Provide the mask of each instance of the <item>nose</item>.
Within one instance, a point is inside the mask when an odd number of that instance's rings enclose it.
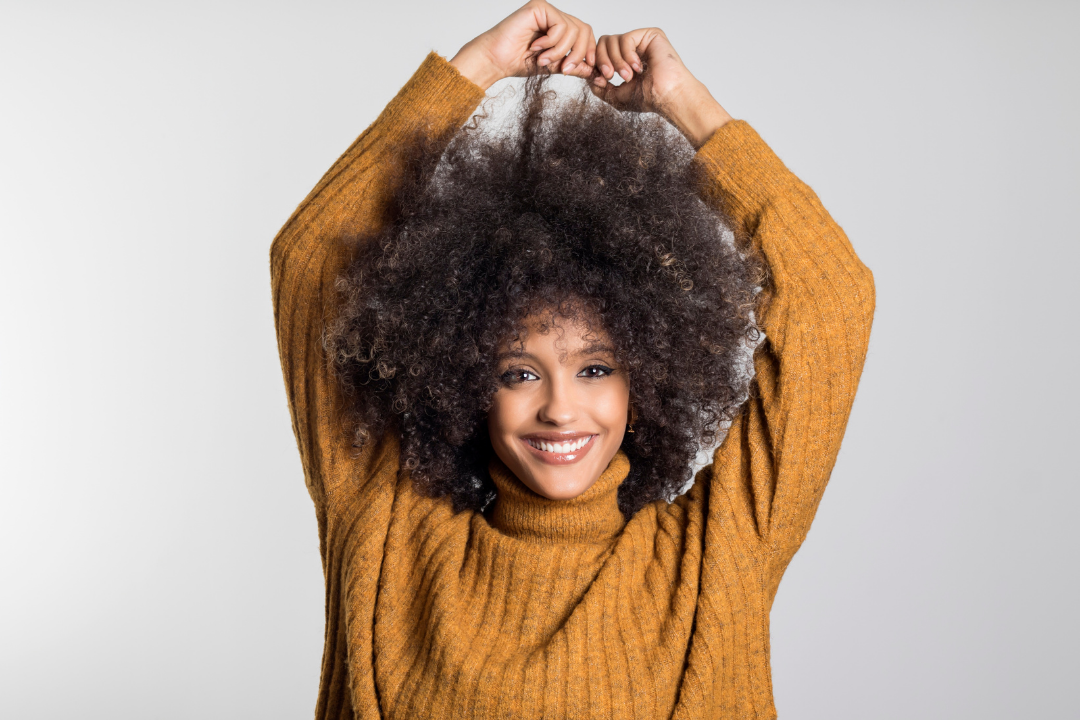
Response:
[[[562,378],[555,378],[548,383],[540,406],[538,410],[538,419],[542,422],[553,424],[559,426],[567,426],[578,418],[578,399],[576,395],[573,382]]]

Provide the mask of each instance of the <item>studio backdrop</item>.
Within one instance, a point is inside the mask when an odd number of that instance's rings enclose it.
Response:
[[[8,2],[0,15],[0,672],[0,718],[298,718],[313,713],[323,643],[324,597],[315,518],[292,435],[272,323],[269,271],[270,240],[321,175],[383,108],[432,48],[447,57],[514,8],[506,2]],[[877,309],[867,363],[839,457],[810,534],[780,586],[772,614],[772,666],[777,708],[782,718],[979,720],[1074,716],[1077,664],[1077,357],[1080,67],[1080,4],[1064,2],[573,2],[558,5],[606,34],[652,25],[663,27],[688,66],[735,117],[748,120],[788,166],[815,190],[875,276]]]

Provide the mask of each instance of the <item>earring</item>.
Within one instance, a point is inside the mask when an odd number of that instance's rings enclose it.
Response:
[[[636,421],[637,417],[636,410],[631,403],[630,410],[630,416],[627,428],[627,433],[634,433],[633,423]]]

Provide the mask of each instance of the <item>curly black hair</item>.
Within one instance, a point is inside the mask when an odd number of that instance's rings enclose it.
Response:
[[[447,141],[416,137],[385,225],[372,237],[357,238],[357,254],[336,286],[343,295],[340,315],[325,329],[324,344],[332,371],[342,386],[358,447],[390,430],[400,432],[402,459],[423,493],[451,498],[455,509],[483,509],[496,493],[486,469],[492,453],[485,420],[498,384],[496,356],[506,342],[523,337],[524,320],[533,313],[569,307],[606,331],[628,376],[636,422],[622,444],[632,468],[618,492],[619,507],[627,518],[650,501],[673,498],[689,481],[696,452],[714,442],[747,394],[746,348],[760,339],[753,310],[766,265],[742,237],[736,241],[723,214],[701,200],[702,178],[688,142],[658,115],[622,112],[593,97],[586,87],[568,97],[552,90],[544,74],[527,80],[513,126],[492,129],[484,111]]]

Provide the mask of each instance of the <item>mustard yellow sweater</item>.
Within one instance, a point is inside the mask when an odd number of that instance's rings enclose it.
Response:
[[[321,352],[320,333],[337,308],[333,282],[351,256],[343,236],[361,234],[382,222],[401,143],[422,125],[435,134],[464,124],[485,94],[433,52],[373,124],[344,153],[290,218],[271,246],[271,277],[280,359],[308,489],[316,507],[326,586],[326,629],[317,718],[775,718],[770,675],[769,611],[782,574],[807,533],[841,444],[865,358],[875,304],[873,277],[811,189],[794,177],[746,122],[732,121],[716,132],[695,157],[712,179],[705,200],[721,205],[763,253],[770,267],[772,300],[759,321],[768,337],[755,352],[755,386],[710,466],[699,472],[691,489],[672,503],[653,502],[626,523],[617,506],[617,489],[630,466],[621,450],[595,485],[573,501],[549,501],[530,492],[496,459],[489,469],[499,492],[493,511],[452,513],[448,501],[421,497],[399,465],[399,438],[387,437],[356,454],[337,414],[342,404]]]

